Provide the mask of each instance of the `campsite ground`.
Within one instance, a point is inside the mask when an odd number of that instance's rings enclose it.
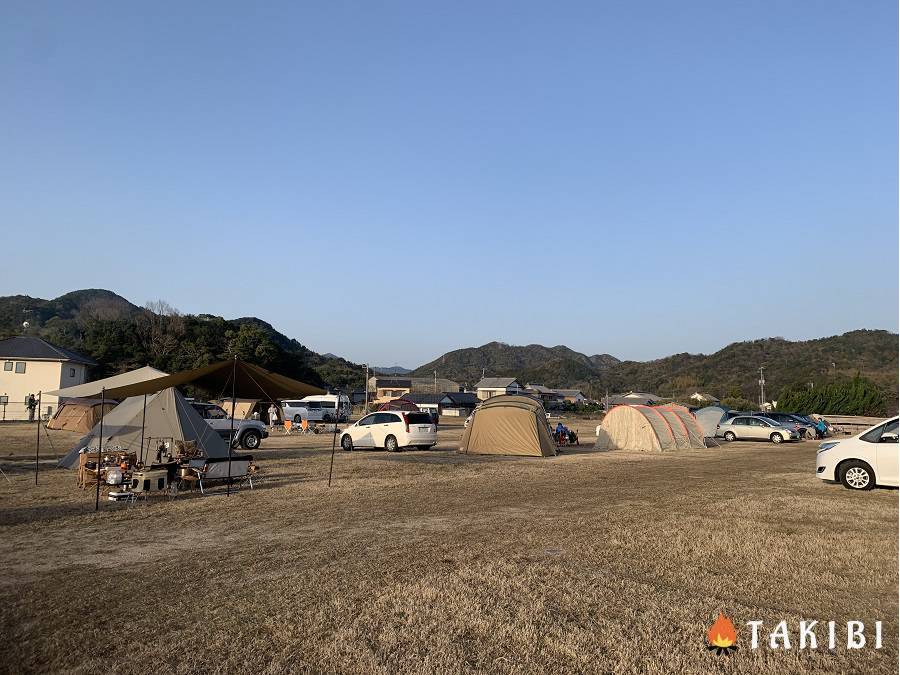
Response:
[[[255,490],[152,500],[132,508],[106,503],[94,514],[93,495],[76,489],[72,472],[44,466],[36,487],[31,464],[35,427],[0,424],[0,464],[12,482],[0,481],[0,626],[5,637],[0,666],[5,671],[116,671],[569,672],[897,672],[898,492],[884,489],[855,494],[813,476],[815,443],[773,446],[749,443],[674,454],[593,453],[584,448],[552,459],[462,457],[452,451],[462,426],[444,427],[433,451],[337,453],[332,488],[327,487],[331,436],[273,436],[257,454],[264,475]],[[883,649],[797,651],[798,620],[885,622]],[[761,619],[769,631],[782,619],[792,625],[792,651],[750,650],[746,620]],[[721,657],[706,650],[705,632],[722,609],[741,630],[737,652]],[[51,431],[57,452],[70,444],[75,435]],[[578,431],[590,442],[594,422],[584,422]]]

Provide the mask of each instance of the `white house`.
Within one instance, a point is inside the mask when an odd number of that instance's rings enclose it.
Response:
[[[553,391],[563,398],[564,401],[577,405],[583,405],[588,400],[580,390],[572,389],[556,389]]]
[[[720,402],[718,398],[715,397],[710,394],[706,393],[694,392],[689,398],[694,401],[701,404],[707,404],[709,403],[716,404]]]
[[[7,420],[28,420],[26,403],[29,395],[37,396],[39,392],[52,391],[71,386],[82,384],[88,381],[87,373],[89,366],[97,366],[96,362],[80,354],[54,345],[36,336],[16,336],[0,341],[0,362],[2,366],[0,373],[0,415]],[[41,416],[52,415],[58,406],[58,396],[41,395]]]
[[[525,389],[515,378],[494,377],[490,378],[483,378],[476,386],[476,394],[479,399],[483,401],[498,395],[511,394],[521,394],[525,393]]]

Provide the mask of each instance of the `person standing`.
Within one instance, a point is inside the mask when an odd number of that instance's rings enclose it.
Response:
[[[35,414],[35,410],[37,406],[36,399],[33,393],[29,394],[26,400],[26,405],[28,412],[28,421],[33,423]]]
[[[278,418],[277,409],[273,401],[268,410],[269,425],[271,429],[274,429],[278,422]]]

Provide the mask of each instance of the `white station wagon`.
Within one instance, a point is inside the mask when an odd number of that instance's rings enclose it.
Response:
[[[393,453],[405,447],[415,446],[420,449],[429,449],[437,443],[437,433],[431,415],[423,412],[386,411],[369,414],[340,432],[341,446],[345,451],[351,451],[356,448],[383,448]]]
[[[800,436],[796,429],[789,428],[765,417],[759,416],[738,416],[721,422],[716,429],[716,437],[723,437],[726,441],[743,440],[766,440],[779,444],[785,441],[798,440]]]

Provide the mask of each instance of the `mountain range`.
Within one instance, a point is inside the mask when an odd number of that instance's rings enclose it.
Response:
[[[646,362],[624,361],[605,353],[586,355],[563,345],[549,347],[538,345],[515,346],[497,342],[451,351],[413,370],[397,366],[372,368],[373,372],[390,375],[434,376],[451,379],[472,387],[484,375],[517,377],[521,383],[534,383],[552,387],[576,387],[599,399],[605,392],[646,391],[677,399],[698,390],[722,397],[757,399],[759,367],[763,366],[768,389],[772,397],[783,387],[809,383],[817,384],[860,374],[872,380],[896,400],[898,383],[898,334],[883,330],[856,330],[841,335],[805,341],[770,338],[734,343],[710,355],[682,353]],[[39,335],[60,346],[82,352],[101,363],[97,377],[148,364],[172,372],[209,363],[234,353],[268,368],[323,387],[362,388],[365,367],[330,353],[318,354],[256,317],[228,319],[208,314],[182,315],[162,301],[141,308],[107,289],[85,289],[48,300],[21,295],[0,297],[0,338],[21,333],[26,320],[29,333]]]

